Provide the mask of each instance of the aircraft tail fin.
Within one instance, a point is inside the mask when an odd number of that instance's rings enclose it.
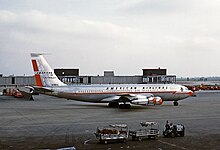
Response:
[[[32,63],[33,68],[35,76],[36,84],[38,86],[42,86],[40,87],[47,86],[63,86],[67,85],[65,84],[58,79],[58,78],[47,62],[44,58],[42,53],[31,53]]]

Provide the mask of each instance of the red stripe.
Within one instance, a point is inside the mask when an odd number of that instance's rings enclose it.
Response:
[[[38,71],[39,71],[36,60],[32,60],[32,62],[33,68],[35,72]]]
[[[36,85],[39,86],[43,86],[40,75],[39,74],[35,74]]]
[[[147,94],[145,93],[150,94],[162,93],[177,94],[189,94],[187,93],[173,93],[173,91],[160,91],[162,92],[158,91],[151,91],[147,92],[85,92],[73,93],[77,95],[88,94],[117,94],[115,95],[120,94]]]

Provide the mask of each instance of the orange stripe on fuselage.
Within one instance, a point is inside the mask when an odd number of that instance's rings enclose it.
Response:
[[[35,74],[36,85],[39,86],[43,86],[41,78],[39,74]]]
[[[32,62],[33,68],[35,72],[38,71],[39,71],[36,60],[32,60]]]
[[[163,91],[159,92],[159,91],[156,92],[150,91],[146,92],[78,92],[73,94],[78,95],[88,94],[86,95],[91,94],[113,94],[117,95],[118,94],[123,94],[121,95],[126,94],[152,94],[159,93],[172,94],[176,94],[172,91]],[[178,94],[188,94],[186,93],[175,93]]]

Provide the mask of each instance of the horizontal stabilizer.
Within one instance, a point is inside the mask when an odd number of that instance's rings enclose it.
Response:
[[[35,86],[33,87],[34,89],[35,90],[40,93],[50,92],[54,92],[54,91],[46,87]]]

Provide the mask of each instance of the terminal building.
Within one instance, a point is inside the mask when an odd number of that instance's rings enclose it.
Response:
[[[176,83],[176,75],[167,75],[167,69],[163,69],[157,68],[159,69],[142,69],[144,74],[140,75],[128,76],[116,76],[113,71],[104,71],[104,76],[80,76],[79,73],[79,69],[54,69],[54,72],[58,77],[61,81],[67,84],[159,84]],[[0,74],[0,86],[22,86],[31,85],[31,86],[35,85],[35,80],[34,76],[7,76],[7,77]]]
[[[163,69],[157,68],[159,69],[143,69],[143,75],[127,76],[116,76],[114,73],[114,71],[104,71],[104,76],[79,76],[79,70],[77,69],[69,69],[65,70],[61,69],[55,69],[54,71],[58,78],[65,83],[72,84],[77,84],[75,83],[82,84],[149,84],[168,83],[176,83],[176,76],[174,75],[167,75],[167,69]]]
[[[35,85],[35,80],[34,76],[16,76],[12,75],[8,76],[3,76],[1,73],[0,78],[0,86],[24,86],[31,85]]]

